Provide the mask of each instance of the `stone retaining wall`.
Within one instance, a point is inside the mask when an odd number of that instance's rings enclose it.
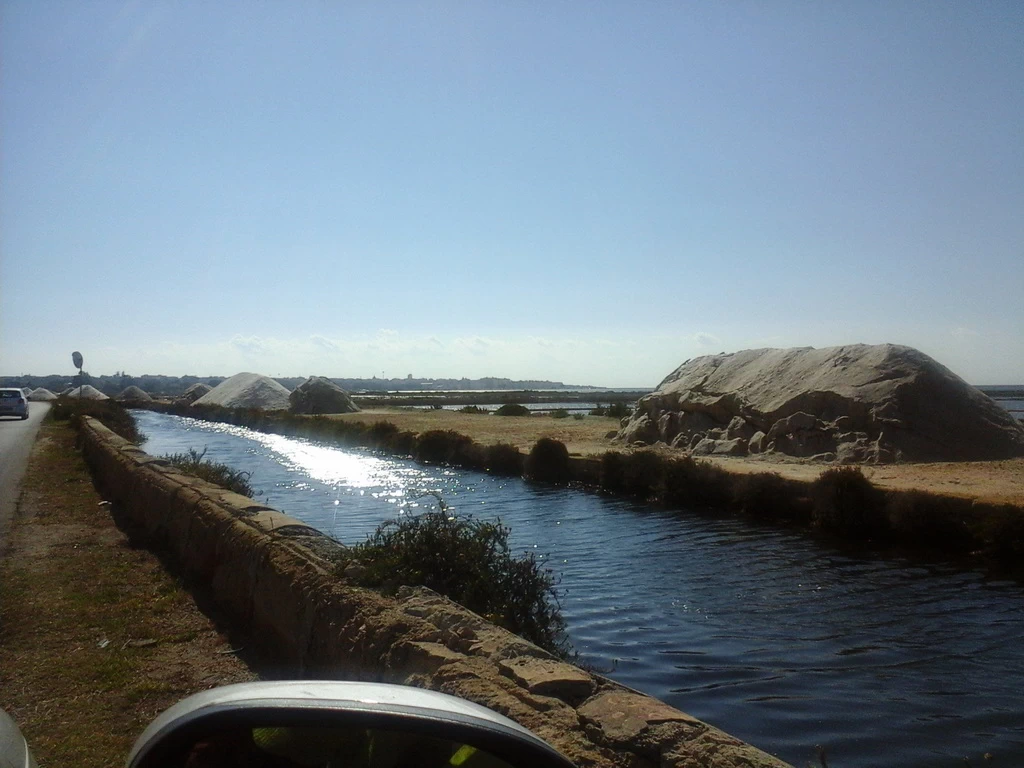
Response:
[[[547,740],[580,766],[658,766],[744,768],[749,766],[780,767],[786,764],[668,705],[564,662],[424,587],[403,589],[392,599],[370,590],[348,586],[331,571],[330,551],[339,545],[300,522],[255,501],[184,474],[119,437],[91,418],[84,418],[81,430],[85,455],[102,490],[133,537],[169,556],[186,578],[205,584],[230,623],[262,645],[262,651],[295,677],[384,681],[433,689],[472,700],[510,717]]]

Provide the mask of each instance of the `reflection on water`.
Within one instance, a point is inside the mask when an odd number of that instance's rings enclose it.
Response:
[[[573,643],[584,661],[624,683],[665,700],[797,765],[814,759],[814,744],[828,744],[832,764],[843,768],[880,765],[961,766],[964,754],[980,765],[982,752],[991,751],[1005,766],[1024,762],[1024,588],[938,562],[885,560],[866,553],[836,551],[804,535],[731,518],[672,512],[603,496],[528,484],[524,481],[416,464],[238,428],[139,412],[140,427],[151,439],[144,448],[156,454],[208,447],[208,457],[254,473],[251,481],[275,506],[349,543],[360,541],[382,521],[415,504],[435,503],[425,492],[438,491],[451,507],[480,516],[498,517],[511,528],[513,548],[535,552],[560,576],[561,601]]]

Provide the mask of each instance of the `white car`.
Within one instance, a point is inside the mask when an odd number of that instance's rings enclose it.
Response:
[[[29,407],[27,398],[21,389],[15,388],[2,388],[0,391],[0,417],[5,416],[17,416],[24,420],[29,418]]]

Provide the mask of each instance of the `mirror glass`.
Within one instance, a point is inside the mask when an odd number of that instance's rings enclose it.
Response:
[[[221,730],[206,736],[182,750],[179,760],[171,760],[168,764],[189,768],[410,768],[443,768],[447,766],[469,768],[514,768],[509,763],[489,753],[466,744],[420,733],[370,728],[324,726],[274,726],[270,727],[243,727]]]

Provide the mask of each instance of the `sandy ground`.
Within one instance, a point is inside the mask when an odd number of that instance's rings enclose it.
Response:
[[[618,419],[588,416],[581,420],[572,418],[554,419],[549,416],[503,417],[438,410],[391,409],[367,410],[334,418],[372,423],[381,420],[391,421],[401,429],[419,433],[434,429],[449,429],[471,436],[481,444],[512,443],[526,453],[540,437],[555,438],[565,443],[571,455],[596,456],[610,450],[630,450],[605,436],[618,427]],[[1012,460],[984,462],[914,463],[864,467],[865,474],[879,487],[896,489],[918,489],[960,497],[1024,506],[1024,457]],[[828,465],[771,457],[723,458],[712,459],[730,471],[740,473],[772,471],[793,479],[814,480]]]

